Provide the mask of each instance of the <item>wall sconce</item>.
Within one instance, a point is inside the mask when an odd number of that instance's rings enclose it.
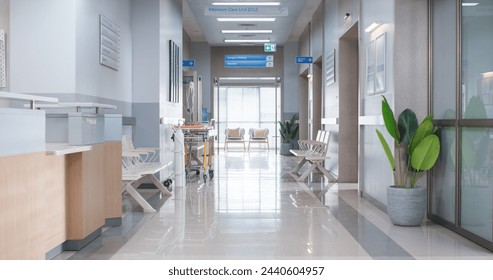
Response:
[[[372,32],[383,24],[383,22],[379,21],[378,22],[374,22],[369,26],[365,29],[365,32],[369,32],[368,33]]]
[[[344,17],[344,21],[345,20],[349,18],[351,14],[350,13],[346,13]]]

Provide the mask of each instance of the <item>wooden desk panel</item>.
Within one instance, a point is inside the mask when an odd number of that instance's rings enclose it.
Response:
[[[0,259],[44,259],[47,251],[59,245],[65,241],[65,196],[64,157],[48,157],[44,153],[38,153],[0,158]]]
[[[66,169],[67,183],[67,187],[66,191],[67,195],[67,240],[81,240],[100,228],[104,225],[105,219],[104,195],[105,197],[104,184],[104,144],[93,145],[93,150],[85,152],[67,155]]]
[[[122,165],[121,161],[122,149],[122,142],[106,142],[104,145],[104,171],[105,175],[104,178],[105,200],[105,219],[118,218],[122,218]]]

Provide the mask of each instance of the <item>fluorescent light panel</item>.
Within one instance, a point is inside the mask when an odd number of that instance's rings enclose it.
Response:
[[[227,43],[265,43],[270,42],[270,39],[224,39],[224,42]]]
[[[215,6],[280,6],[281,3],[279,2],[215,2],[211,4]]]
[[[274,77],[221,77],[220,80],[270,80],[275,81],[276,78]]]
[[[373,31],[377,28],[382,25],[382,22],[380,21],[378,22],[374,22],[369,26],[365,29],[365,32],[369,32],[368,33]]]
[[[226,34],[257,34],[255,33],[261,34],[259,33],[265,34],[272,33],[272,30],[221,30],[221,33]]]
[[[475,3],[472,2],[468,3],[462,3],[462,6],[467,7],[471,7],[476,6],[480,3]]]
[[[222,22],[272,22],[276,20],[276,18],[217,18],[217,21]]]

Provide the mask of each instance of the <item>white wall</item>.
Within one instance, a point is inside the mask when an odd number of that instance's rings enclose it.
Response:
[[[323,100],[324,104],[324,113],[323,118],[339,118],[339,79],[340,79],[338,66],[339,62],[339,29],[338,0],[326,0],[324,7],[325,14],[324,19],[324,53],[323,62],[324,68],[327,63],[326,60],[326,55],[334,50],[335,50],[335,65],[335,82],[328,86],[326,82],[326,74],[323,68],[323,72],[324,96]],[[326,161],[326,167],[330,169],[333,173],[338,174],[339,146],[339,125],[324,125],[323,129],[331,132],[331,141],[328,152],[332,158],[330,161]]]
[[[159,102],[159,96],[157,91],[159,86],[159,54],[160,56],[159,47],[159,4],[158,0],[147,0],[135,1],[132,1],[132,11],[133,47],[132,51],[133,67],[133,80],[132,89],[133,93],[132,100],[135,103]]]
[[[128,102],[132,102],[132,47],[131,4],[130,0],[77,0],[76,5],[76,77],[76,93],[91,96],[108,99]],[[99,18],[100,14],[103,14],[114,22],[121,28],[120,57],[120,67],[119,72],[99,64],[99,39],[100,41]]]
[[[131,6],[130,0],[56,0],[38,1],[20,0],[10,2],[11,42],[11,91],[18,92],[32,93],[57,97],[62,101],[88,101],[115,104],[118,108],[117,112],[127,116],[131,115],[132,87],[132,49]],[[118,72],[99,64],[99,43],[100,37],[99,17],[100,13],[105,15],[116,22],[122,28],[121,39],[121,66]]]
[[[23,93],[74,93],[76,89],[75,83],[76,77],[76,40],[75,36],[76,6],[76,0],[46,0],[42,1],[20,0],[10,1],[10,41],[11,91]]]
[[[179,0],[160,0],[160,4],[159,8],[160,14],[160,20],[159,24],[160,28],[159,36],[160,40],[159,45],[160,58],[159,60],[160,64],[159,71],[160,74],[159,79],[160,83],[159,88],[160,112],[160,117],[172,117],[181,118],[183,113],[182,108],[182,101],[180,97],[180,103],[172,103],[168,102],[169,88],[169,84],[170,80],[169,75],[169,40],[173,40],[180,48],[180,52],[179,61],[182,61],[183,55],[183,46],[182,42],[183,38],[182,9],[182,2]],[[180,75],[179,88],[179,96],[182,97],[182,75]],[[179,73],[182,73],[182,64],[178,63],[180,68]]]
[[[7,87],[5,88],[0,88],[0,91],[9,91],[10,84],[9,77],[10,77],[9,70],[9,64],[10,60],[8,56],[10,51],[9,45],[10,27],[9,29],[10,23],[9,24],[10,18],[10,10],[9,6],[10,0],[0,0],[0,29],[5,31],[6,39],[6,53],[7,59],[6,63],[7,71],[6,75],[7,77]],[[0,106],[5,106],[1,104],[7,104],[6,100],[5,102],[0,100]]]
[[[134,143],[138,146],[161,147],[161,162],[167,162],[173,159],[173,143],[171,139],[172,132],[168,124],[160,125],[160,119],[176,119],[182,117],[182,101],[175,103],[168,102],[169,88],[169,40],[173,40],[180,48],[180,61],[182,58],[183,50],[182,3],[178,0],[132,0],[133,57],[133,84],[132,107],[133,115],[136,119],[136,125],[134,129]],[[161,178],[168,176],[168,171],[166,170],[161,173]],[[181,95],[182,87],[180,79],[179,97]],[[180,73],[182,68],[180,63]]]
[[[360,116],[377,116],[381,119],[381,107],[382,95],[384,95],[393,108],[395,94],[394,85],[394,70],[393,65],[394,57],[393,53],[394,47],[394,36],[395,20],[394,16],[395,0],[361,0],[360,27],[360,34],[362,37],[360,48],[360,83],[361,87],[360,92]],[[386,193],[386,186],[393,184],[393,178],[391,168],[381,146],[376,134],[375,129],[377,128],[387,136],[387,134],[384,126],[373,124],[361,126],[362,158],[360,177],[361,189],[363,193],[375,199],[379,202],[385,205],[387,204]],[[386,33],[386,55],[385,59],[386,75],[386,92],[373,95],[366,95],[366,48],[370,41],[375,39],[383,33]],[[363,32],[371,23],[381,21],[385,23],[371,33]],[[392,143],[391,138],[386,136],[388,142]]]

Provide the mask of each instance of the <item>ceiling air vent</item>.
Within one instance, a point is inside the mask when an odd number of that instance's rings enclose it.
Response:
[[[258,25],[256,24],[242,23],[244,24],[239,24],[240,27],[255,27]]]

